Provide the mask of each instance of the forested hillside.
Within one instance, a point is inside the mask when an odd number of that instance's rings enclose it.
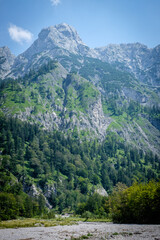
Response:
[[[51,132],[42,130],[36,125],[32,125],[26,122],[22,122],[15,118],[7,118],[1,114],[0,123],[0,147],[1,153],[0,158],[1,178],[1,199],[10,199],[10,205],[16,205],[14,214],[9,213],[9,218],[16,214],[24,216],[31,216],[35,214],[42,214],[46,204],[50,207],[54,208],[61,212],[65,209],[71,210],[75,210],[78,203],[85,202],[90,194],[91,194],[102,186],[109,193],[118,182],[122,182],[129,186],[136,180],[146,181],[153,178],[157,180],[160,176],[160,160],[150,152],[144,154],[142,150],[133,149],[131,146],[125,144],[124,141],[115,134],[111,133],[107,135],[105,140],[100,144],[96,139],[93,141],[85,141],[81,142],[74,131],[72,137],[56,131]],[[29,197],[22,192],[28,193],[31,197]],[[31,208],[29,212],[28,208]]]

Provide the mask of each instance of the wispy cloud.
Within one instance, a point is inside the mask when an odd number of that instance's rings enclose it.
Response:
[[[33,36],[33,34],[27,30],[24,29],[15,25],[11,24],[9,28],[8,27],[9,34],[12,39],[13,40],[17,42],[22,44],[24,42],[30,42],[32,40]]]
[[[60,4],[61,0],[50,0],[53,6],[58,6],[56,5]]]

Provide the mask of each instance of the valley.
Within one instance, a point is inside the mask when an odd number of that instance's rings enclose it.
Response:
[[[1,208],[5,210],[0,217],[3,221],[17,217],[30,217],[39,216],[49,218],[54,217],[55,212],[62,213],[67,212],[87,216],[105,218],[111,216],[111,197],[117,187],[121,187],[123,193],[132,194],[132,190],[138,194],[142,192],[138,199],[146,192],[149,203],[154,199],[155,208],[157,208],[157,199],[159,186],[157,182],[160,177],[160,113],[159,58],[160,50],[159,46],[150,49],[140,43],[113,45],[92,49],[83,43],[75,29],[67,24],[60,24],[43,29],[39,34],[38,38],[25,52],[15,57],[7,47],[0,48],[0,179],[0,199],[2,204]],[[151,208],[155,221],[159,222],[157,215],[159,210],[155,211]],[[143,222],[138,214],[134,221]],[[143,223],[147,223],[151,221],[146,217]],[[119,194],[118,199],[123,200],[123,195]],[[142,203],[145,211],[147,202]],[[135,185],[149,182],[148,185]],[[95,206],[92,206],[91,202],[95,202]],[[140,206],[139,202],[134,205]]]

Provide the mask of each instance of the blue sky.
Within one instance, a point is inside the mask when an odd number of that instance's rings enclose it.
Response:
[[[0,47],[7,45],[16,56],[26,50],[37,37],[42,28],[61,23],[67,23],[76,28],[77,31],[84,43],[93,48],[96,47],[106,46],[110,43],[130,43],[139,42],[144,44],[151,48],[160,44],[160,0],[0,0]]]

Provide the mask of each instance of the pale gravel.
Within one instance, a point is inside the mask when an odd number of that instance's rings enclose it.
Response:
[[[80,222],[76,225],[66,226],[44,227],[25,228],[9,229],[0,229],[0,240],[60,240],[71,239],[71,237],[77,238],[83,235],[87,235],[89,233],[93,235],[88,238],[91,240],[113,239],[118,240],[139,240],[143,239],[152,240],[160,240],[160,225],[148,225],[126,224],[100,223],[89,223]]]

